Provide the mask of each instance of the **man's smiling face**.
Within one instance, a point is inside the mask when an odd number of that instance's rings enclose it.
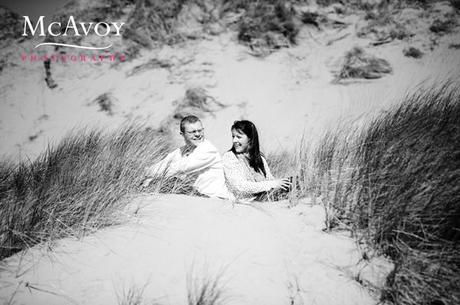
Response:
[[[186,123],[184,127],[184,131],[180,133],[184,138],[186,145],[191,146],[197,146],[204,141],[204,131],[201,121],[196,121],[198,122],[190,123]]]

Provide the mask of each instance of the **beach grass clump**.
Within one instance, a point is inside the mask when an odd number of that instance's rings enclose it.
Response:
[[[378,11],[374,10],[367,12],[365,17],[367,21],[366,25],[358,29],[357,34],[358,37],[365,38],[363,37],[369,38],[375,41],[375,44],[381,44],[393,41],[394,40],[403,40],[410,37],[414,35],[408,27],[404,24],[395,20],[394,16],[392,12],[382,11]]]
[[[204,113],[213,113],[218,110],[225,108],[225,105],[218,101],[207,92],[207,90],[201,87],[191,87],[186,90],[184,98],[178,102],[177,106],[175,111],[178,113],[182,112],[186,112],[188,110],[195,114]]]
[[[178,39],[175,30],[177,18],[183,6],[186,1],[178,0],[167,1],[145,0],[139,0],[135,5],[129,16],[127,27],[123,35],[124,38],[131,40],[145,47],[150,47],[155,43],[159,42],[164,43],[170,43]]]
[[[336,81],[352,78],[371,79],[375,79],[383,77],[386,74],[392,73],[392,68],[390,64],[387,60],[369,54],[359,47],[355,47],[346,53],[344,57],[344,62],[341,68],[336,77]]]
[[[357,224],[368,231],[373,244],[395,260],[396,266],[394,277],[389,279],[389,295],[391,300],[399,304],[420,304],[440,301],[446,304],[457,304],[460,300],[460,223],[460,113],[460,94],[458,86],[448,84],[428,91],[422,91],[405,99],[403,103],[382,117],[375,119],[361,136],[356,157],[360,182],[359,198],[355,207]]]
[[[97,104],[99,107],[99,111],[103,112],[110,116],[114,115],[114,109],[113,111],[114,105],[114,100],[113,96],[109,93],[103,93],[94,99],[91,104]]]
[[[117,223],[116,213],[123,207],[125,195],[137,191],[144,177],[144,169],[162,158],[169,148],[163,136],[153,129],[131,126],[108,133],[100,131],[78,131],[71,133],[56,145],[50,145],[48,149],[35,160],[15,164],[4,161],[0,164],[0,215],[0,258],[4,258],[36,244],[67,236],[79,236],[98,228]],[[167,179],[162,179],[152,186],[157,189],[164,188],[168,183]]]
[[[295,21],[296,14],[289,2],[277,0],[266,0],[262,1],[224,1],[223,8],[225,12],[240,10],[244,12],[238,23],[238,40],[242,43],[250,47],[255,55],[260,56],[267,55],[277,49],[290,46],[296,43],[296,39],[299,29]]]
[[[410,46],[412,47],[404,48],[403,51],[404,56],[409,57],[415,58],[417,59],[423,57],[424,53],[420,50],[417,48]]]
[[[435,19],[429,28],[430,31],[437,34],[446,34],[451,32],[456,25],[456,22],[454,18],[450,18],[445,20]]]
[[[217,17],[219,9],[221,5],[221,1],[200,0],[172,0],[168,1],[152,0],[137,0],[130,11],[127,22],[127,25],[122,37],[138,45],[144,47],[157,47],[166,44],[173,45],[184,41],[187,39],[198,39],[202,34],[209,33],[219,33],[219,21]],[[195,33],[190,32],[191,28],[195,28]]]
[[[327,134],[320,142],[314,153],[314,185],[328,212],[330,227],[342,223],[348,224],[356,233],[381,253],[391,258],[396,266],[388,278],[381,298],[397,304],[442,304],[451,305],[460,303],[460,191],[460,91],[458,86],[447,83],[429,90],[421,90],[417,93],[406,97],[401,104],[373,119],[363,128],[350,130],[349,137],[344,135],[344,129]]]
[[[350,213],[350,208],[354,202],[355,191],[353,189],[356,184],[355,177],[354,165],[352,161],[354,145],[353,138],[355,135],[351,129],[342,128],[335,132],[327,131],[321,138],[312,152],[310,171],[312,176],[309,180],[312,182],[313,194],[319,197],[320,202],[323,206],[326,214],[325,223],[325,229],[328,231],[336,227],[351,226],[353,219]]]

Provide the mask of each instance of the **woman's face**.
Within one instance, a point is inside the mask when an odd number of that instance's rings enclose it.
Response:
[[[233,129],[231,130],[232,134],[232,139],[233,147],[236,153],[246,153],[249,151],[250,145],[250,140],[248,136],[240,130]]]

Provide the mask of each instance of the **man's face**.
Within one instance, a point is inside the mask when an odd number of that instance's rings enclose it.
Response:
[[[181,132],[181,134],[184,138],[186,145],[193,146],[199,146],[197,145],[204,141],[204,130],[200,121],[193,123],[186,123],[184,126],[184,132]]]

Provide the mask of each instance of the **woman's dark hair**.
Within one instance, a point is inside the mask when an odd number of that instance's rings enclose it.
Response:
[[[259,139],[257,130],[255,126],[251,121],[245,120],[235,121],[230,130],[235,130],[244,133],[249,139],[249,165],[257,172],[261,172],[266,178],[266,173],[262,159],[262,155],[260,151],[259,143]],[[232,145],[231,151],[235,154],[237,153]]]

